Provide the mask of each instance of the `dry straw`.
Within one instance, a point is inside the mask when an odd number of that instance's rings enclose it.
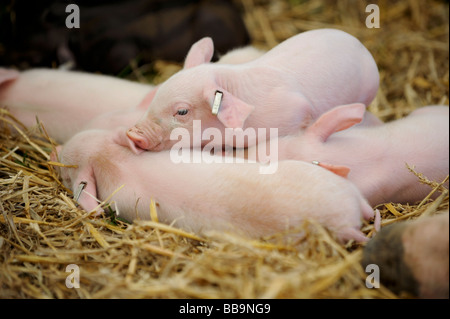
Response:
[[[0,117],[0,298],[399,298],[386,288],[368,289],[365,285],[366,274],[359,264],[363,247],[352,243],[345,246],[339,245],[321,225],[306,223],[300,227],[307,236],[294,240],[281,235],[254,240],[225,233],[213,232],[200,236],[158,222],[154,207],[149,209],[153,221],[137,221],[129,225],[109,216],[96,218],[77,208],[70,191],[62,186],[48,157],[55,145],[40,126],[28,131],[5,110],[1,110]],[[381,77],[380,91],[369,109],[385,121],[402,117],[418,107],[430,104],[448,104],[448,4],[443,1],[374,1],[380,6],[380,29],[365,28],[365,6],[370,2],[349,0],[281,1],[242,0],[238,2],[255,45],[262,48],[269,48],[296,33],[315,28],[330,27],[342,29],[357,36],[373,54],[379,66]],[[438,184],[443,181],[429,181],[418,173],[418,182],[430,184],[430,191],[442,194],[434,201],[427,198],[415,205],[388,203],[379,206],[382,218],[382,226],[448,209],[448,191]],[[66,266],[74,263],[80,268],[80,289],[66,288]],[[160,75],[151,82],[160,82],[178,70],[179,66],[160,61],[151,66]],[[146,78],[149,65],[139,66],[134,62],[132,77]],[[368,236],[373,236],[374,226],[369,223],[362,228]]]

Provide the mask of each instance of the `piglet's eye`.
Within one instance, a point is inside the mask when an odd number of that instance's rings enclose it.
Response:
[[[189,112],[188,111],[187,109],[180,109],[178,110],[177,111],[177,115],[185,115]]]

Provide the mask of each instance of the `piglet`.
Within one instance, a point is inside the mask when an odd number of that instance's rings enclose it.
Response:
[[[237,129],[256,128],[278,128],[278,134],[282,136],[294,133],[307,126],[322,113],[337,105],[358,102],[368,105],[376,95],[379,83],[379,76],[376,64],[371,54],[356,38],[342,31],[331,29],[320,29],[302,33],[288,39],[257,59],[237,65],[217,64],[209,63],[214,52],[212,39],[204,38],[192,46],[185,60],[184,69],[174,75],[161,85],[148,109],[146,115],[133,127],[127,133],[138,148],[156,151],[169,148],[176,143],[169,138],[173,128],[181,127],[193,132],[193,120],[201,120],[202,129],[214,127],[223,131],[227,128]],[[259,138],[248,138],[238,145],[234,144],[229,146],[241,147],[254,145]],[[221,101],[217,116],[212,113],[212,103],[221,93]],[[378,119],[369,115],[371,123],[379,123]],[[211,140],[201,140],[203,146]]]
[[[103,75],[92,74],[81,72],[57,70],[53,69],[33,69],[18,73],[17,71],[0,68],[0,106],[5,106],[9,108],[12,114],[28,127],[36,125],[36,116],[44,125],[49,135],[59,143],[63,143],[75,134],[85,128],[93,118],[107,113],[128,110],[141,104],[144,99],[154,88],[153,86]]]
[[[377,265],[379,269],[380,283],[386,287],[399,294],[406,292],[413,296],[421,298],[449,298],[449,213],[446,211],[430,217],[424,217],[411,221],[398,222],[385,227],[372,239],[368,242],[363,251],[363,258],[361,262],[364,268],[370,265]]]
[[[121,126],[131,126],[144,116],[146,110],[153,99],[160,85],[154,87],[149,85],[148,88],[149,91],[137,105],[131,104],[127,107],[119,108],[118,109],[102,113],[84,123],[79,131],[90,129],[114,129]],[[257,49],[252,46],[245,46],[247,47],[238,48],[231,50],[221,57],[216,63],[221,64],[236,64],[248,62],[257,58],[263,54],[263,51]],[[127,89],[127,85],[125,85],[123,89]]]
[[[103,201],[121,186],[125,186],[114,195],[111,205],[122,218],[131,221],[135,219],[150,220],[149,206],[151,199],[155,199],[159,221],[166,223],[176,222],[176,226],[198,233],[212,229],[235,232],[254,237],[264,236],[299,226],[305,219],[312,219],[326,227],[340,240],[354,239],[362,242],[366,239],[359,229],[363,218],[368,219],[373,217],[373,211],[354,185],[347,180],[315,165],[298,161],[283,161],[279,163],[276,173],[268,175],[260,174],[261,164],[256,162],[234,163],[196,163],[188,160],[177,163],[171,160],[170,151],[148,152],[137,155],[130,149],[134,147],[133,143],[126,137],[125,128],[113,130],[87,130],[79,133],[58,150],[60,163],[79,166],[78,168],[62,167],[60,172],[64,185],[73,190],[77,189],[81,182],[87,182],[87,186],[79,198],[79,204],[87,211],[93,211],[98,205],[98,200]],[[193,151],[193,156],[201,151]]]
[[[13,114],[27,126],[32,128],[36,123],[36,116],[44,124],[51,137],[60,143],[64,143],[78,132],[87,129],[111,129],[121,126],[131,126],[141,118],[154,97],[159,86],[138,83],[109,76],[70,71],[66,71],[50,69],[33,69],[21,73],[12,69],[0,68],[0,106],[8,106]],[[233,64],[248,62],[261,56],[264,52],[251,46],[232,50],[221,57],[216,63]]]
[[[240,64],[249,62],[255,60],[264,55],[266,51],[257,48],[253,46],[244,46],[246,47],[241,47],[228,51],[225,55],[221,56],[217,63],[224,64]]]
[[[287,136],[267,143],[278,143],[278,152],[269,156],[259,156],[258,146],[244,150],[236,150],[236,156],[249,158],[264,162],[271,160],[293,159],[316,163],[343,176],[347,176],[350,181],[354,182],[372,206],[388,202],[413,203],[424,198],[430,191],[429,186],[419,183],[417,177],[407,169],[406,164],[433,181],[442,182],[449,173],[449,106],[429,106],[420,108],[414,111],[407,117],[378,126],[368,127],[354,125],[361,122],[365,111],[365,105],[356,103],[337,107],[327,112],[303,132],[293,136]]]
[[[13,69],[8,69],[0,68],[0,85],[2,85],[2,84],[10,81],[16,79],[19,75],[20,73],[17,71]]]

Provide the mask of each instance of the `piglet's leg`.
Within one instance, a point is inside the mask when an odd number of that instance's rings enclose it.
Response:
[[[362,216],[365,220],[369,220],[375,217],[375,214],[371,206],[370,206],[365,200],[361,202],[361,208]]]
[[[363,232],[356,228],[348,227],[337,232],[338,239],[343,243],[344,243],[349,240],[356,240],[354,241],[361,243],[366,242],[369,240],[368,239]]]
[[[97,212],[92,216],[97,216],[101,214],[104,210],[99,206],[99,202],[97,199],[96,181],[92,170],[91,168],[85,170],[81,172],[73,185],[74,195],[77,195],[75,191],[84,185],[84,188],[79,195],[78,199],[75,197],[79,204],[85,211],[90,212],[95,210]]]
[[[368,239],[364,233],[358,228],[360,227],[349,227],[344,229],[343,229],[338,232],[338,236],[341,241],[344,242],[348,240],[354,240],[361,243],[369,241],[368,240]],[[363,200],[361,203],[361,217],[366,220],[368,220],[374,217],[374,213],[372,209],[369,204],[365,201]]]

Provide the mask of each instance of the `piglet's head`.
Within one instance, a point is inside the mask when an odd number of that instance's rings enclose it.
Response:
[[[55,151],[50,156],[52,161],[57,161],[64,165],[57,168],[63,183],[66,187],[72,190],[75,194],[80,185],[85,185],[84,189],[80,196],[76,199],[82,208],[89,212],[96,209],[99,214],[102,210],[98,207],[98,203],[95,198],[97,195],[97,185],[93,169],[94,158],[97,154],[101,154],[101,149],[107,140],[107,131],[97,130],[88,130],[79,133],[72,137],[67,143],[62,146],[58,146]]]
[[[177,74],[165,83],[161,85],[144,116],[132,127],[127,132],[127,137],[135,144],[131,149],[137,153],[143,150],[160,151],[169,148],[178,141],[171,139],[171,133],[176,128],[184,128],[191,136],[193,131],[193,121],[196,119],[201,119],[204,126],[205,119],[212,116],[207,114],[206,108],[202,106],[203,101],[194,94],[194,92],[189,92],[191,88],[186,90],[182,88],[185,76],[181,74]],[[172,90],[173,86],[178,89]]]
[[[178,141],[170,139],[171,131],[176,128],[183,128],[192,135],[194,120],[201,120],[202,129],[208,127],[229,128],[242,128],[245,121],[254,108],[233,95],[222,87],[217,79],[216,65],[210,62],[214,52],[213,41],[209,38],[203,38],[192,46],[185,60],[184,68],[158,87],[145,115],[136,125],[128,130],[127,135],[134,142],[136,149],[157,151],[168,149]],[[222,92],[221,105],[217,116],[211,112],[216,91]]]

